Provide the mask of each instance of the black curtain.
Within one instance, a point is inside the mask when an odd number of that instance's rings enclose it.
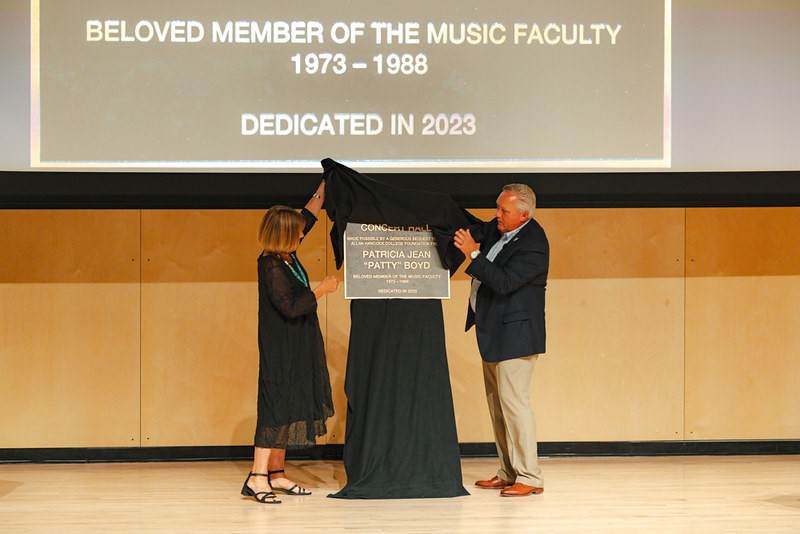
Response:
[[[463,487],[458,443],[447,359],[441,301],[432,299],[366,299],[351,301],[351,325],[345,387],[348,403],[343,463],[347,474],[347,485],[331,498],[422,498],[463,496],[469,494]],[[422,191],[405,190],[374,180],[328,158],[322,162],[326,181],[325,209],[333,222],[331,239],[337,267],[342,267],[344,231],[348,222],[384,224],[395,226],[428,226],[434,234],[442,264],[454,273],[464,258],[451,242],[455,229],[468,227],[476,221],[447,195]]]

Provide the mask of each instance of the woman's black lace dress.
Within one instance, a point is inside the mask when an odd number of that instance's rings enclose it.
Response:
[[[317,302],[315,296],[306,283],[309,277],[298,260],[289,265],[277,256],[263,255],[258,258],[259,313],[258,318],[258,341],[260,357],[258,390],[257,423],[254,441],[255,447],[289,449],[313,447],[316,437],[326,434],[326,419],[334,414],[330,382],[324,350],[324,345],[317,315]],[[317,220],[310,212],[302,210],[307,223],[304,233],[308,232]]]

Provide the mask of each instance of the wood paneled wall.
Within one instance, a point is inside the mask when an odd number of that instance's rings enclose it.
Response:
[[[140,211],[0,211],[0,382],[0,447],[121,447],[140,445]]]
[[[257,372],[256,319],[256,232],[261,210],[35,210],[0,212],[0,448],[246,445],[252,443]],[[800,208],[762,208],[674,209],[541,209],[536,215],[549,234],[552,258],[547,296],[548,350],[537,365],[532,393],[542,441],[612,441],[800,438],[800,393],[796,386],[800,371]],[[469,280],[461,269],[452,280],[451,300],[444,302],[448,354],[460,442],[492,442],[474,333],[463,331]],[[340,291],[323,299],[320,311],[337,411],[322,442],[343,443],[346,403],[342,390],[349,332],[349,305]],[[300,254],[314,281],[335,270],[328,240],[329,225],[324,216],[302,244]],[[475,210],[480,217],[492,217],[490,210]]]
[[[686,439],[776,439],[800,437],[800,330],[800,208],[775,208],[771,209],[721,209],[687,210],[686,349]]]

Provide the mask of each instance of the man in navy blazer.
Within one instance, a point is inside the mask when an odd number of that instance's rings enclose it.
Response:
[[[525,184],[509,184],[504,187],[497,200],[495,220],[457,231],[454,238],[455,246],[472,261],[465,270],[473,279],[466,325],[466,331],[475,325],[479,351],[483,360],[484,383],[501,467],[492,479],[476,481],[477,488],[500,489],[501,496],[507,497],[532,495],[543,492],[543,478],[539,467],[534,413],[530,403],[529,387],[534,366],[539,354],[545,353],[545,290],[549,265],[549,244],[544,230],[533,218],[535,207],[535,193]]]

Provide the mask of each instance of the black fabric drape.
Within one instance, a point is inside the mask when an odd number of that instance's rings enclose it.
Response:
[[[345,487],[330,497],[343,498],[417,498],[462,496],[468,494],[463,485],[458,444],[446,352],[442,308],[440,300],[366,299],[351,301],[351,325],[345,387],[348,403],[344,451],[344,464],[348,479]],[[333,223],[331,238],[337,269],[342,266],[344,237],[347,222],[386,224],[394,226],[428,226],[434,234],[442,264],[453,273],[465,258],[451,243],[455,229],[468,227],[476,221],[447,195],[401,189],[376,181],[330,159],[322,161],[326,183],[325,208]]]
[[[324,206],[333,223],[330,236],[337,269],[343,264],[344,234],[347,222],[380,223],[399,226],[413,226],[428,225],[435,238],[442,265],[453,274],[464,260],[464,256],[455,246],[452,240],[456,230],[469,227],[482,222],[459,206],[446,194],[415,190],[401,189],[379,181],[357,172],[331,159],[322,160],[323,176],[326,180]]]

